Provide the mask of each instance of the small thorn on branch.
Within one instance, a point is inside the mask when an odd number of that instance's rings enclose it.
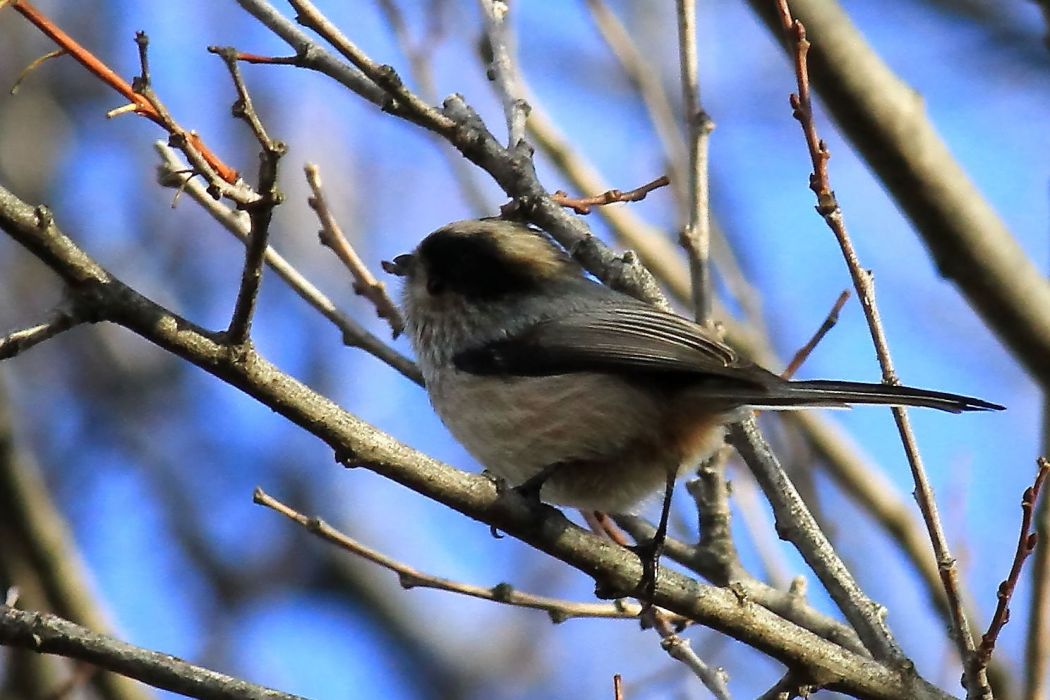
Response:
[[[635,202],[643,200],[651,191],[671,184],[668,176],[664,175],[635,189],[625,192],[615,189],[593,196],[581,198],[571,198],[563,191],[559,190],[552,194],[552,199],[561,206],[573,209],[576,214],[585,215],[590,213],[592,207],[605,205],[620,202]]]

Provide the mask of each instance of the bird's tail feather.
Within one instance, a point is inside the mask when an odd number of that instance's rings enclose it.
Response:
[[[756,408],[772,410],[789,410],[813,407],[847,407],[852,404],[866,404],[925,407],[955,413],[974,411],[1003,410],[1003,406],[975,398],[949,393],[897,385],[829,380],[788,381],[761,391],[756,389],[753,401],[746,401],[746,405]],[[738,401],[741,397],[737,391],[735,397]]]

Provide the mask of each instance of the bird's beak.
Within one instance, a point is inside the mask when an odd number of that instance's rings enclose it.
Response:
[[[382,261],[381,265],[384,271],[395,276],[404,277],[408,275],[414,259],[413,254],[404,254],[396,256],[392,261]]]

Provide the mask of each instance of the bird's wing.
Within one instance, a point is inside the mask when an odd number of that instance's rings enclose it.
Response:
[[[664,373],[720,377],[760,384],[763,373],[701,326],[681,317],[638,303],[609,305],[569,312],[559,317],[539,322],[514,336],[494,341],[458,354],[454,359],[457,368],[474,374],[495,375],[539,376],[589,371],[615,373]]]

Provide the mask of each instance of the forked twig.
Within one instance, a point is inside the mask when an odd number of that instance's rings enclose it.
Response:
[[[130,84],[60,28],[46,15],[26,0],[12,0],[11,6],[96,77],[127,99],[132,106],[128,110],[145,117],[166,129],[177,143],[173,144],[186,152],[187,157],[193,160],[195,155],[203,159],[220,179],[231,185],[238,182],[238,172],[226,164],[202,142],[197,134],[183,129],[160,110],[156,104]]]

